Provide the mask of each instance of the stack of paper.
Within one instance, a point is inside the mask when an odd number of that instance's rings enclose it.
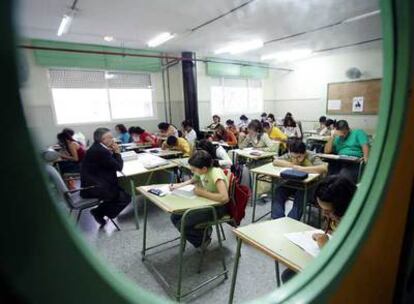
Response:
[[[188,198],[192,198],[196,197],[194,193],[195,186],[193,185],[186,185],[186,186],[179,188],[173,191],[172,193],[176,195]]]
[[[315,257],[319,254],[320,250],[320,249],[316,241],[313,240],[312,235],[316,233],[324,233],[324,231],[320,230],[313,230],[309,231],[301,232],[288,233],[284,235],[285,237],[295,244],[303,249],[308,253],[314,257]]]
[[[169,161],[158,156],[147,153],[141,153],[136,155],[138,155],[138,161],[147,169],[149,169],[159,167],[165,165],[169,163]]]
[[[129,151],[127,152],[123,152],[122,151],[121,156],[124,161],[136,160],[137,158],[137,153],[136,153],[133,151]]]

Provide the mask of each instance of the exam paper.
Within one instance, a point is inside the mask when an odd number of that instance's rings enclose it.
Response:
[[[308,253],[314,257],[315,257],[319,254],[320,250],[320,249],[316,241],[313,240],[312,235],[316,233],[324,233],[324,231],[320,230],[310,230],[310,231],[287,233],[284,236],[293,243],[305,250]]]

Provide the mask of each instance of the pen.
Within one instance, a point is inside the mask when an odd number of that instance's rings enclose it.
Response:
[[[324,234],[327,234],[330,226],[331,221],[329,218],[327,224]]]

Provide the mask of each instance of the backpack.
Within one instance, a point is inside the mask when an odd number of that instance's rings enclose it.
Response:
[[[234,221],[229,222],[229,224],[236,227],[239,226],[242,220],[245,216],[245,210],[248,202],[251,196],[251,192],[250,188],[245,185],[241,185],[238,181],[236,177],[228,170],[224,170],[225,174],[228,176],[230,188],[230,200],[227,206],[228,211],[230,215],[234,220]]]

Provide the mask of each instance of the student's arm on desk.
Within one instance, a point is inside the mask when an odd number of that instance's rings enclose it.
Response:
[[[303,166],[298,166],[296,165],[292,167],[293,169],[304,172],[309,173],[313,173],[320,174],[322,175],[327,173],[327,164],[320,164],[322,165],[310,166],[305,167]]]
[[[363,146],[362,144],[363,158],[364,162],[367,163],[369,154],[369,146],[368,144],[364,144]]]
[[[273,165],[279,167],[284,167],[293,168],[294,166],[294,164],[286,160],[278,159],[276,158],[275,160],[274,158]]]
[[[196,195],[207,198],[208,199],[219,202],[223,204],[227,203],[229,201],[229,197],[227,187],[224,181],[224,180],[219,179],[221,180],[217,180],[216,185],[218,192],[216,193],[210,192],[207,190],[199,186],[196,186],[194,192]]]
[[[325,145],[324,149],[324,153],[329,154],[333,153],[333,142],[335,137],[334,136],[334,131],[333,133],[328,139]]]
[[[183,187],[187,185],[194,184],[195,182],[195,181],[193,178],[189,180],[181,183],[173,184],[170,185],[170,191],[172,191],[179,188]]]

